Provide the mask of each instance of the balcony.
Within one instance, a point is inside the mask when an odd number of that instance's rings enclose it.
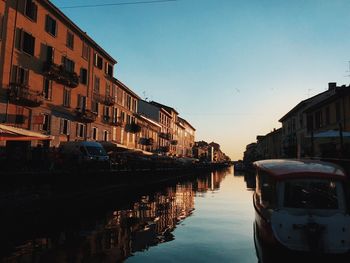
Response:
[[[154,142],[153,138],[140,138],[139,141],[140,144],[143,145],[147,146],[151,146],[155,143]]]
[[[107,95],[102,95],[98,93],[95,93],[94,91],[93,98],[96,102],[97,102],[101,103],[107,106],[113,106],[115,103],[115,98],[113,96]]]
[[[112,119],[109,124],[113,126],[118,126],[122,127],[124,123],[123,122],[121,118],[122,117],[118,117],[116,118],[112,118]]]
[[[178,141],[176,140],[171,140],[170,143],[172,145],[177,145],[178,143]]]
[[[58,83],[62,84],[67,87],[74,88],[78,86],[79,84],[79,77],[76,72],[71,72],[66,70],[63,65],[58,65],[51,62],[45,62],[43,68],[44,75],[49,79],[56,81]]]
[[[171,134],[169,133],[165,133],[161,132],[160,134],[159,132],[159,137],[165,139],[166,140],[170,140],[171,138]]]
[[[78,121],[85,123],[91,123],[95,121],[96,121],[97,114],[93,112],[92,111],[87,109],[83,109],[77,108],[76,111],[76,117]]]
[[[36,107],[40,106],[43,102],[43,96],[41,92],[32,90],[26,85],[18,83],[10,83],[10,87],[8,91],[8,96],[11,103],[19,105],[32,107]]]
[[[135,123],[129,123],[131,124],[126,124],[125,129],[128,132],[133,133],[137,133],[141,131],[141,126]]]

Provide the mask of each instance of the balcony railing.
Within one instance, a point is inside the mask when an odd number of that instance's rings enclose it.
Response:
[[[112,118],[109,124],[113,126],[118,126],[122,127],[124,124],[121,118],[122,117],[118,117],[116,118]]]
[[[106,105],[109,106],[111,106],[115,104],[115,98],[113,96],[107,95],[102,95],[98,93],[94,92],[93,97],[95,101]]]
[[[54,63],[50,62],[45,62],[43,67],[43,71],[45,75],[47,78],[55,81],[68,87],[74,88],[78,86],[79,84],[79,77],[76,72],[71,72],[66,70],[63,65],[58,65]]]
[[[133,133],[137,133],[141,131],[141,126],[135,123],[129,123],[131,124],[126,124],[125,129],[128,132]]]
[[[87,109],[83,109],[77,108],[76,111],[76,116],[78,121],[85,123],[91,123],[95,121],[96,121],[97,114],[93,112],[92,111]]]
[[[178,141],[176,140],[171,140],[170,143],[172,145],[177,145],[178,143]]]
[[[161,132],[160,134],[159,132],[159,137],[165,139],[166,140],[170,140],[171,139],[171,135],[172,134],[168,133]]]
[[[146,138],[144,137],[139,139],[139,143],[142,145],[148,146],[152,146],[154,143],[154,142],[153,138]]]
[[[26,85],[18,83],[10,83],[10,87],[8,91],[8,93],[9,101],[15,104],[20,105],[32,107],[36,107],[40,106],[43,102],[43,96],[41,92],[32,90]]]

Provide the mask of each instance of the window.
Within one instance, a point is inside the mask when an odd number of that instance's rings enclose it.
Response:
[[[83,68],[81,68],[80,71],[80,82],[85,85],[87,85],[88,81],[88,76],[87,69]]]
[[[70,135],[70,121],[66,119],[61,118],[60,121],[60,134]]]
[[[94,127],[92,129],[92,139],[94,140],[98,140],[98,128]]]
[[[77,137],[84,138],[85,138],[86,132],[86,125],[82,124],[83,123],[78,123],[77,126]]]
[[[121,118],[122,122],[125,122],[125,113],[123,112],[121,112]]]
[[[126,103],[127,109],[131,110],[131,96],[127,95],[125,96],[127,96],[126,99],[127,97]]]
[[[322,127],[323,121],[322,117],[322,113],[321,111],[317,111],[315,114],[315,128],[319,128]]]
[[[100,89],[100,78],[96,76],[95,75],[94,87],[94,91],[95,93],[99,93]]]
[[[330,122],[330,116],[329,107],[327,107],[325,111],[326,119],[326,125],[330,124],[331,120]]]
[[[111,91],[110,87],[111,87],[110,83],[107,82],[106,85],[106,91],[105,92],[106,96],[110,96],[111,95]]]
[[[42,130],[48,132],[50,131],[51,117],[49,114],[43,114],[43,123],[41,127]]]
[[[47,100],[51,100],[52,98],[52,81],[46,78],[44,78],[43,93],[44,98]]]
[[[103,136],[103,140],[106,141],[108,141],[109,134],[107,130],[104,130]]]
[[[336,102],[335,106],[336,120],[338,122],[340,122],[341,117],[340,110],[340,102]]]
[[[70,107],[71,95],[71,90],[70,90],[66,88],[64,88],[63,97],[63,106],[68,107]]]
[[[30,55],[34,56],[35,46],[35,38],[31,35],[28,33],[22,30],[23,29],[16,28],[15,45],[15,47],[19,50],[24,52]]]
[[[108,76],[113,77],[113,66],[107,62],[105,64],[105,72]]]
[[[117,108],[113,108],[113,122],[116,123],[117,123],[118,119],[118,109]]]
[[[37,5],[31,0],[26,0],[25,8],[24,12],[26,16],[30,18],[32,20],[36,22],[37,18]]]
[[[104,121],[109,121],[110,117],[110,107],[106,106],[104,106],[103,111],[103,117]]]
[[[48,15],[46,15],[46,21],[45,28],[46,32],[47,32],[53,36],[56,36],[57,34],[57,25],[56,20],[55,20],[51,17]]]
[[[257,177],[257,195],[260,199],[260,202],[262,206],[270,208],[274,207],[276,204],[277,199],[276,194],[276,183],[272,177],[261,171],[260,171]]]
[[[131,116],[129,115],[127,115],[127,124],[131,124]]]
[[[62,59],[62,63],[64,67],[65,70],[69,72],[74,72],[75,62],[70,59],[66,57],[63,56]]]
[[[92,101],[92,111],[98,114],[99,110],[99,103],[95,101]]]
[[[85,110],[86,108],[86,103],[87,99],[86,101],[86,96],[80,95],[79,93],[78,98],[77,107],[82,110]]]
[[[135,112],[137,112],[137,101],[138,100],[134,99],[133,100],[132,110]]]
[[[89,55],[90,49],[87,43],[83,42],[82,51],[82,57],[87,60],[89,59]]]
[[[294,208],[311,209],[338,209],[337,184],[336,182],[324,180],[311,180],[306,181],[300,180],[291,180],[285,182],[284,201],[284,207]]]
[[[46,48],[45,61],[49,63],[53,63],[54,61],[54,48],[52,46],[48,46],[47,44]]]
[[[307,118],[307,131],[309,132],[313,131],[313,117],[312,115],[308,115]]]
[[[75,48],[74,47],[74,34],[72,32],[68,31],[67,32],[66,46],[71,49]]]
[[[94,55],[94,66],[95,66],[100,69],[104,68],[103,67],[103,60],[101,56],[99,56],[96,52]]]
[[[29,79],[29,70],[27,69],[25,69],[16,65],[13,65],[11,75],[11,80],[13,83],[20,84],[26,86],[28,85]]]

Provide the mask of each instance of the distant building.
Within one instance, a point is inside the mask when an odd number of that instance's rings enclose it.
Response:
[[[181,128],[181,134],[178,135],[178,142],[179,140],[178,147],[178,155],[188,157],[193,157],[193,153],[192,149],[194,145],[195,139],[195,133],[196,129],[186,120],[180,117],[178,117],[178,124]]]

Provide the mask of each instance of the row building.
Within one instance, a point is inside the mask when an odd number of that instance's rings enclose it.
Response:
[[[0,0],[0,147],[20,147],[27,150],[39,144],[45,147],[58,147],[61,142],[78,140],[109,141],[127,148],[155,152],[161,152],[170,155],[192,156],[192,147],[194,143],[195,130],[190,123],[179,117],[179,113],[171,107],[154,102],[143,101],[140,97],[114,75],[114,68],[117,62],[113,57],[48,0]],[[152,109],[149,113],[143,109],[146,104]]]
[[[343,85],[339,86],[332,81],[328,86],[327,90],[300,102],[278,120],[282,125],[282,127],[268,134],[261,136],[257,136],[257,142],[248,145],[243,157],[249,162],[261,159],[281,158],[303,158],[307,157],[328,158],[346,159],[350,158],[350,86]]]

